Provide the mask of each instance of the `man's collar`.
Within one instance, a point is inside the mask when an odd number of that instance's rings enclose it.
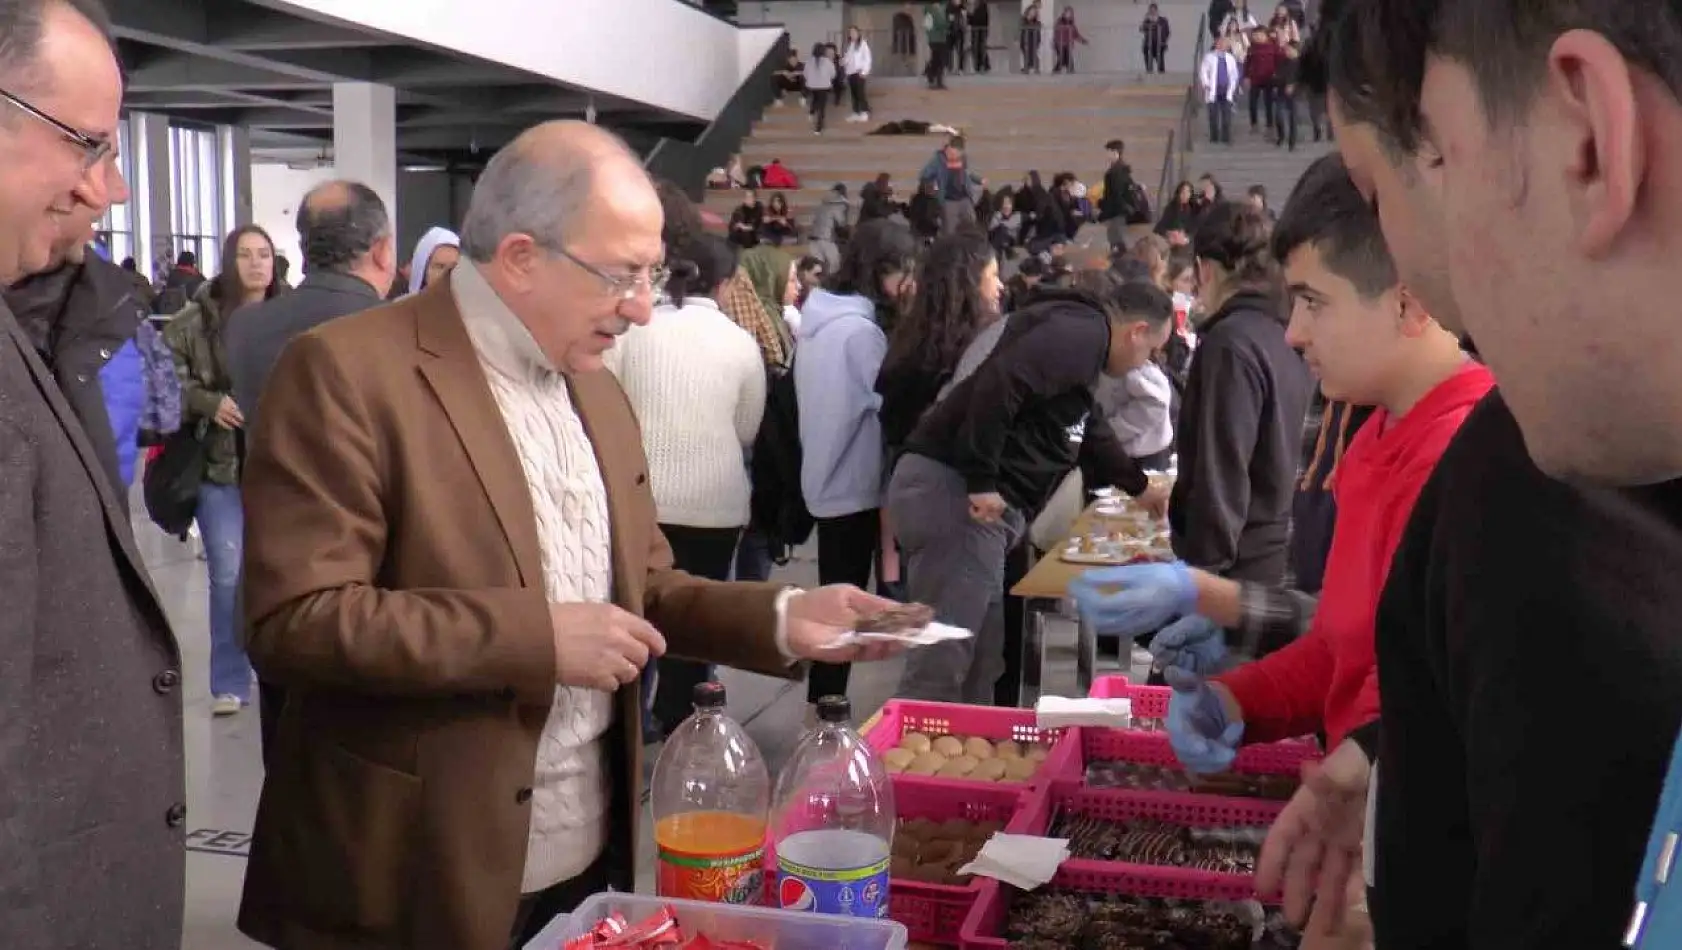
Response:
[[[476,351],[492,367],[513,379],[526,380],[554,374],[557,369],[540,347],[523,322],[507,305],[488,282],[474,261],[464,260],[451,273],[450,290]]]

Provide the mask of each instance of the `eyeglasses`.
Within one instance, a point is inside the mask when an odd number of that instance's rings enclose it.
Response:
[[[0,98],[36,120],[51,127],[73,145],[82,151],[84,171],[92,169],[110,154],[114,146],[110,137],[95,137],[78,130],[4,89],[0,89]]]
[[[629,301],[635,299],[641,286],[646,285],[651,297],[659,297],[663,292],[670,278],[670,269],[663,265],[655,265],[642,272],[625,275],[613,274],[585,261],[563,248],[556,247],[555,251],[571,263],[600,280],[611,295],[623,301]]]

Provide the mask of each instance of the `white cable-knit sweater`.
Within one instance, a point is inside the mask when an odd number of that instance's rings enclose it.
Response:
[[[606,491],[594,452],[561,373],[557,372],[517,317],[501,301],[473,264],[464,261],[451,278],[455,298],[524,470],[534,508],[546,597],[553,603],[604,602],[612,595],[611,545]],[[539,743],[531,802],[531,823],[521,892],[532,893],[577,876],[594,862],[605,846],[609,791],[600,740],[612,724],[613,695],[595,690],[559,686]]]
[[[618,376],[638,417],[650,470],[650,484],[661,524],[708,528],[735,528],[748,524],[750,485],[744,462],[744,449],[751,445],[759,427],[766,401],[766,375],[761,353],[752,336],[734,322],[709,298],[688,298],[681,309],[667,304],[656,307],[649,325],[634,328],[618,340],[607,362]]]

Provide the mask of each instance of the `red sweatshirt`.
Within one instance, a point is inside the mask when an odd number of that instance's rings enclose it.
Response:
[[[1292,645],[1216,678],[1231,690],[1244,712],[1246,742],[1274,741],[1325,730],[1330,748],[1336,748],[1351,729],[1377,718],[1379,709],[1374,642],[1375,613],[1391,560],[1417,496],[1466,415],[1495,383],[1485,367],[1470,362],[1460,371],[1434,388],[1405,415],[1396,420],[1379,408],[1355,436],[1335,471],[1337,516],[1317,611],[1308,632]]]

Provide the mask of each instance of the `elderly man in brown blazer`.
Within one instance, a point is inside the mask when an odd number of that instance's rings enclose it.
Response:
[[[657,524],[636,418],[601,356],[630,324],[646,322],[663,279],[660,202],[635,157],[612,135],[576,122],[534,127],[493,158],[477,185],[463,231],[463,266],[421,294],[313,329],[288,346],[266,386],[244,485],[247,520],[245,591],[253,664],[288,691],[258,812],[239,923],[248,935],[283,950],[504,950],[598,889],[631,887],[640,785],[639,672],[667,643],[683,656],[792,678],[800,658],[872,659],[882,654],[826,649],[837,633],[886,603],[848,586],[802,592],[773,585],[709,583],[677,572]]]

